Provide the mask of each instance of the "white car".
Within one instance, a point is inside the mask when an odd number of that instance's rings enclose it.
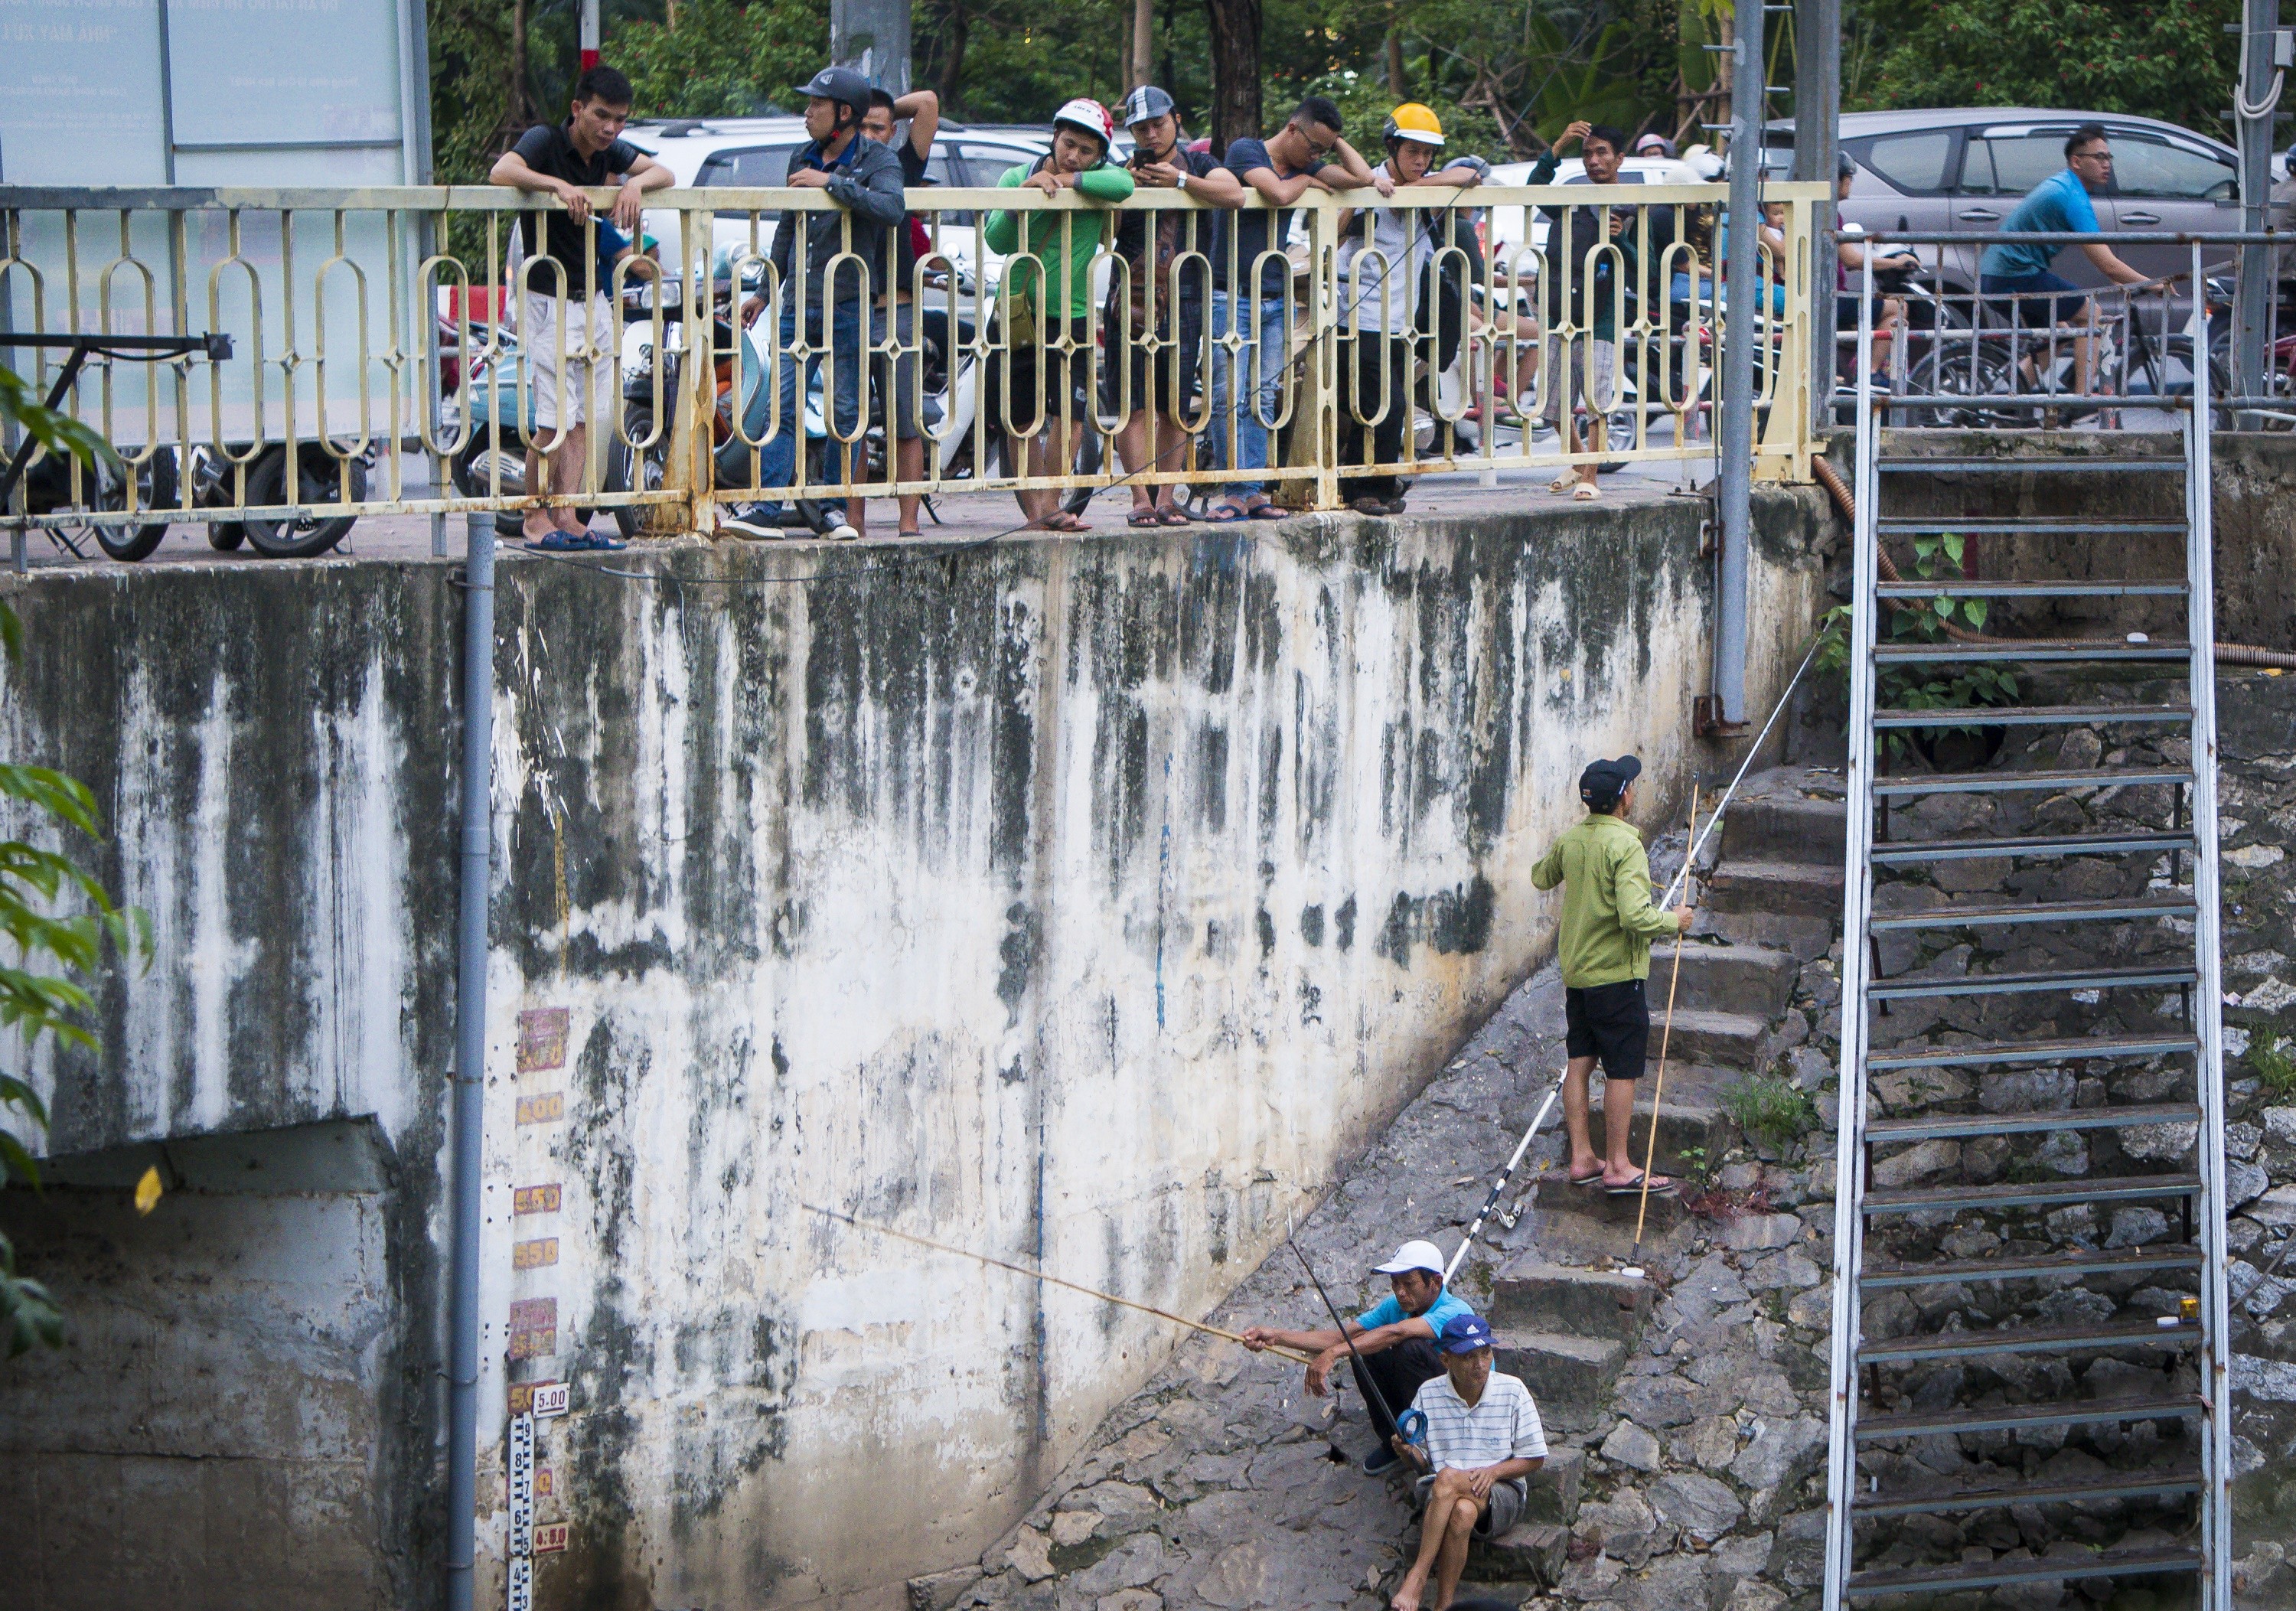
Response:
[[[1535,210],[1528,221],[1522,206],[1496,206],[1490,209],[1486,237],[1492,262],[1506,266],[1524,245],[1543,249],[1547,231],[1546,220]],[[1628,157],[1621,165],[1620,183],[1628,185],[1702,185],[1711,183],[1693,164],[1678,159]],[[1528,185],[1534,163],[1518,162],[1495,166],[1486,184],[1495,186]],[[1550,183],[1557,185],[1586,184],[1584,162],[1575,158],[1562,161]],[[1522,264],[1527,274],[1532,269],[1530,259]]]
[[[771,187],[783,184],[791,157],[808,140],[801,118],[771,117],[633,121],[624,136],[670,168],[679,187]],[[1049,136],[1032,144],[1013,133],[980,133],[944,120],[926,162],[926,186],[994,187],[1011,166],[1033,160],[1049,149]],[[993,284],[1003,259],[980,249],[972,213],[944,217],[940,244],[964,277],[985,273]],[[751,243],[750,217],[745,211],[718,213],[713,231],[713,270],[721,271]],[[674,210],[652,210],[646,214],[645,228],[657,237],[665,267],[679,268],[679,219]],[[762,256],[771,252],[776,215],[766,212],[758,218],[754,248]],[[911,206],[920,205],[913,190]]]

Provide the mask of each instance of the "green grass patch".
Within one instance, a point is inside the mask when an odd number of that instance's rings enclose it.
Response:
[[[1782,1148],[1816,1128],[1817,1113],[1809,1097],[1785,1080],[1773,1075],[1754,1075],[1745,1079],[1723,1092],[1724,1104],[1744,1134],[1767,1146]]]

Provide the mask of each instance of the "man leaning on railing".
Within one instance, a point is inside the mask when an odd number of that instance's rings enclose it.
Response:
[[[1980,291],[1986,297],[2010,298],[2015,326],[2070,325],[2079,327],[2073,349],[2081,393],[2094,390],[2091,358],[2095,310],[2094,298],[2051,270],[2060,245],[1997,243],[1988,247],[1980,259]],[[2089,122],[2076,129],[2063,145],[2067,166],[2030,191],[2001,225],[2004,234],[2097,234],[2100,226],[2090,197],[2106,193],[2112,180],[2112,155],[2103,126]],[[2098,241],[2082,243],[2079,249],[2108,279],[2126,286],[2144,284],[2148,278]],[[2033,356],[2029,352],[2021,356],[2019,366],[2030,382],[2036,376]]]
[[[1009,357],[1009,389],[1003,400],[1013,463],[1031,477],[1069,473],[1083,432],[1089,429],[1093,262],[1112,231],[1108,215],[1082,219],[1063,210],[991,210],[981,228],[989,251],[1009,255],[996,316]],[[1132,173],[1106,160],[1114,133],[1111,116],[1099,102],[1080,97],[1063,103],[1054,118],[1053,151],[1032,164],[1014,166],[1002,177],[1000,188],[1034,187],[1050,197],[1067,188],[1095,202],[1119,203],[1134,194]],[[1066,511],[1057,490],[1030,489],[1015,493],[1031,528],[1066,531],[1087,530],[1086,522]]]
[[[610,300],[612,259],[628,243],[603,244],[586,189],[624,177],[611,215],[622,232],[636,236],[644,193],[671,185],[671,171],[619,136],[632,110],[634,92],[625,75],[600,65],[586,70],[577,81],[567,122],[530,127],[495,164],[488,177],[496,185],[555,196],[564,203],[564,212],[525,213],[520,218],[526,259],[519,319],[521,356],[535,389],[530,444],[563,429],[554,451],[528,448],[524,485],[568,496],[578,490],[586,461],[586,423],[594,418],[613,430],[619,355],[592,349],[610,340],[613,327]],[[528,509],[521,522],[529,546],[554,552],[620,548],[619,540],[590,532],[575,508]],[[537,223],[545,250],[537,251]]]
[[[830,66],[805,86],[808,144],[791,156],[786,185],[825,189],[840,213],[784,210],[775,226],[771,259],[780,287],[773,391],[763,372],[736,385],[745,398],[743,429],[719,448],[714,462],[720,487],[748,485],[754,469],[760,489],[791,486],[805,429],[800,377],[829,356],[833,380],[825,458],[820,478],[825,484],[845,483],[865,457],[859,425],[860,389],[873,284],[885,283],[888,233],[905,220],[905,185],[901,161],[892,151],[862,134],[873,91],[859,71]],[[773,540],[782,535],[783,503],[769,497],[736,506],[719,524],[743,537]],[[842,541],[857,535],[840,495],[822,501],[825,535]],[[758,357],[753,335],[746,332],[737,347],[737,371],[750,371]],[[762,297],[744,305],[745,325],[766,308]],[[795,257],[800,238],[806,242],[802,266]],[[840,260],[848,248],[860,261]],[[743,436],[764,440],[754,450]]]
[[[1282,518],[1262,482],[1249,473],[1267,467],[1270,431],[1264,422],[1277,415],[1286,359],[1291,308],[1291,265],[1283,255],[1294,204],[1308,191],[1371,186],[1391,197],[1394,183],[1383,175],[1375,177],[1341,135],[1341,113],[1329,98],[1310,95],[1273,137],[1233,139],[1224,153],[1224,165],[1271,207],[1240,211],[1215,251],[1213,289],[1213,429],[1221,467],[1240,474],[1208,513],[1213,522]],[[1233,333],[1242,345],[1233,353],[1223,340]]]

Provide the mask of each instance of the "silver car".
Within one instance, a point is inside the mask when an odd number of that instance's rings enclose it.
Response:
[[[2078,126],[2093,122],[2103,127],[2114,156],[2114,181],[2109,194],[2093,198],[2100,226],[2106,231],[2219,231],[2239,227],[2237,156],[2232,147],[2169,122],[2128,115],[2019,107],[1849,112],[1840,119],[1840,144],[1857,166],[1841,217],[1869,230],[1975,234],[1997,231],[2027,192],[2064,166],[2063,142]],[[1919,246],[1922,259],[1933,266],[1939,292],[1964,293],[1976,288],[1979,246]],[[2190,266],[2190,248],[2169,245],[2117,249],[2119,256],[2148,275],[2169,275]],[[1790,160],[1793,125],[1785,119],[1768,126],[1764,168],[1777,172]],[[2068,249],[2056,260],[2054,270],[2079,285],[2102,284],[2103,278],[2081,253]]]

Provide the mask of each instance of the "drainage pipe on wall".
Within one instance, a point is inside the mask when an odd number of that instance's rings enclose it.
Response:
[[[1743,723],[1745,712],[1755,343],[1767,339],[1767,322],[1758,306],[1767,289],[1757,281],[1761,123],[1766,69],[1761,45],[1765,5],[1745,2],[1735,6],[1728,194],[1730,233],[1726,286],[1721,416],[1718,436],[1718,495],[1721,526],[1715,682],[1724,723]]]
[[[463,715],[457,942],[456,1046],[451,1102],[451,1257],[448,1312],[449,1382],[447,1578],[447,1611],[471,1611],[473,1603],[483,1100],[490,862],[495,518],[488,513],[470,516],[467,530],[463,688]]]

